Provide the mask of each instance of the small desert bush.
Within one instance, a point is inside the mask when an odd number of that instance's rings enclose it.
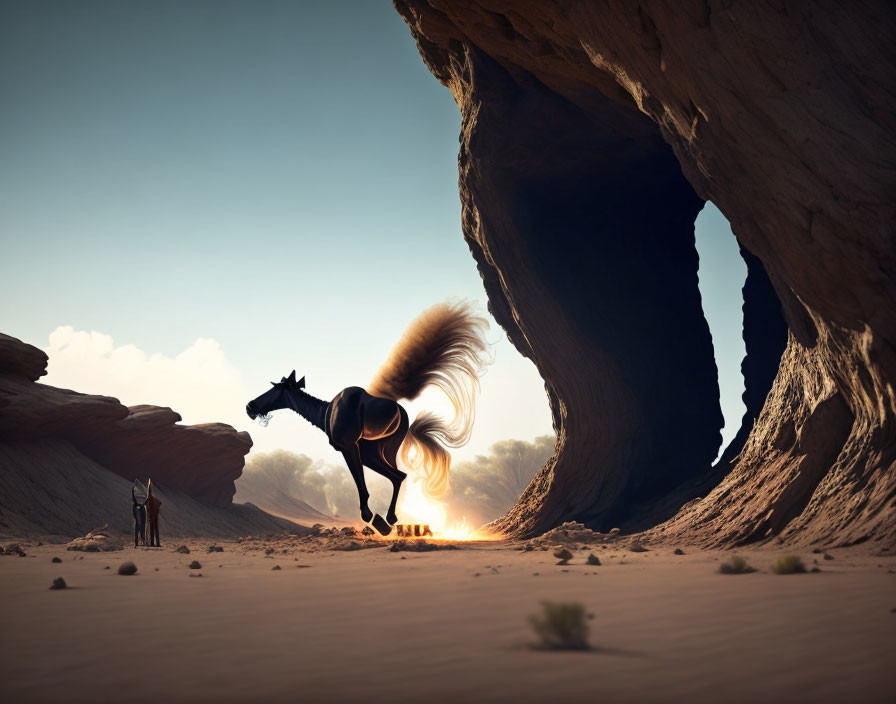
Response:
[[[777,559],[772,566],[772,571],[776,574],[784,574],[805,573],[806,569],[802,561],[798,556],[790,555],[786,555]]]
[[[729,562],[720,564],[719,568],[719,572],[725,574],[742,574],[754,572],[756,571],[753,567],[749,566],[745,558],[738,556],[733,556]]]
[[[588,635],[587,614],[584,606],[579,603],[567,603],[547,601],[542,601],[542,613],[530,616],[529,621],[540,641],[536,646],[544,649],[565,650],[585,650],[590,648],[587,639]]]

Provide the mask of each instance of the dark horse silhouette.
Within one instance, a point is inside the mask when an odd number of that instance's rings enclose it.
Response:
[[[292,409],[327,434],[331,445],[342,454],[358,490],[361,519],[386,536],[397,521],[396,506],[401,485],[407,475],[397,467],[399,456],[403,464],[422,473],[424,493],[433,498],[447,493],[450,455],[444,446],[459,447],[466,443],[472,430],[475,396],[479,378],[485,366],[488,345],[483,336],[489,325],[484,318],[476,316],[465,302],[450,302],[432,306],[415,319],[393,349],[367,390],[356,386],[344,388],[329,403],[304,392],[305,378],[296,381],[295,371],[272,384],[272,388],[247,404],[246,411],[250,418],[266,419],[273,410]],[[398,399],[414,400],[428,386],[440,387],[452,402],[455,412],[453,422],[447,423],[430,412],[421,412],[410,426],[408,416]],[[364,465],[392,481],[393,493],[385,520],[371,511],[363,469]]]

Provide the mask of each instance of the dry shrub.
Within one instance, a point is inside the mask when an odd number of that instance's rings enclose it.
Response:
[[[790,555],[786,555],[777,559],[771,568],[774,573],[781,575],[785,574],[806,573],[806,568],[802,561],[798,556]]]
[[[542,608],[541,614],[529,616],[529,622],[540,641],[536,646],[543,649],[560,650],[585,650],[590,649],[587,639],[589,629],[587,623],[588,616],[584,606],[580,603],[564,603],[545,600],[541,602]]]
[[[756,571],[753,567],[749,566],[745,558],[738,556],[733,556],[729,562],[720,564],[719,568],[719,572],[725,574],[742,574],[751,573]]]

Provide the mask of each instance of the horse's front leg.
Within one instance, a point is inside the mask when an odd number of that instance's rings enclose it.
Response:
[[[362,465],[361,462],[359,449],[356,443],[351,444],[340,448],[358,491],[359,497],[361,518],[365,523],[369,523],[373,519],[373,514],[368,505],[369,493],[367,489]]]

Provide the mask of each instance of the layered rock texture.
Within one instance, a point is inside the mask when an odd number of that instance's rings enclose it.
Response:
[[[0,528],[36,529],[42,525],[47,531],[62,533],[63,525],[76,534],[106,522],[116,526],[115,515],[126,524],[129,516],[129,485],[136,476],[144,482],[151,477],[158,491],[173,501],[191,502],[208,507],[231,508],[236,484],[252,442],[248,434],[223,424],[179,425],[181,417],[170,409],[151,406],[125,407],[114,398],[84,394],[35,383],[45,372],[47,357],[41,350],[0,333],[0,470],[4,483],[0,505]],[[121,477],[114,503],[103,511],[95,485],[110,483],[109,471]],[[184,527],[188,521],[184,515],[177,519],[168,511],[173,526]],[[217,520],[229,525],[234,516],[221,514]],[[112,512],[101,521],[94,517]]]
[[[428,67],[452,92],[462,112],[459,163],[464,234],[479,267],[494,316],[520,351],[535,362],[546,383],[558,438],[557,451],[496,529],[522,537],[549,529],[564,520],[581,520],[593,528],[643,527],[675,513],[654,534],[718,545],[771,539],[846,544],[870,540],[896,546],[896,396],[896,234],[893,229],[896,186],[895,15],[886,2],[727,3],[710,0],[615,2],[504,0],[395,0]],[[748,266],[744,308],[746,414],[741,432],[714,468],[721,422],[712,347],[697,288],[693,222],[704,201],[711,199],[728,218]]]

